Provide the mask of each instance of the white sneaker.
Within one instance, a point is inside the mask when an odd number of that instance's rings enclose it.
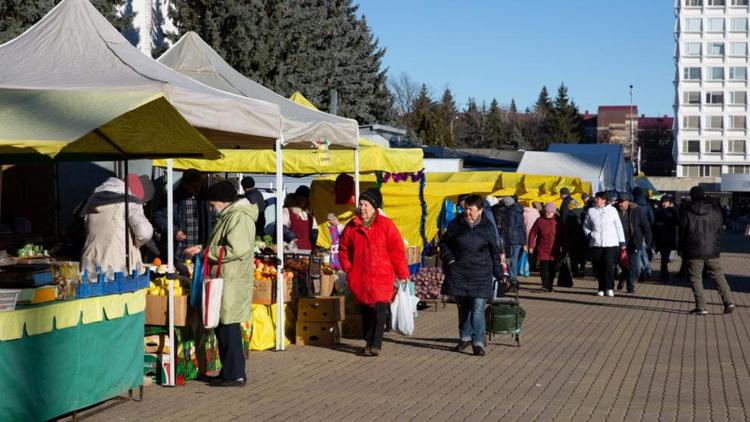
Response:
[[[599,296],[604,296],[604,291],[598,291],[597,294]]]
[[[611,290],[607,290],[606,293],[608,297],[614,297],[614,291],[610,289]]]

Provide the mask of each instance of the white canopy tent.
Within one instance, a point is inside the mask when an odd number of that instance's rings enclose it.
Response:
[[[200,131],[216,146],[228,148],[240,148],[264,144],[281,146],[281,117],[278,105],[248,98],[214,89],[178,73],[144,55],[134,47],[86,0],[63,0],[38,22],[18,37],[0,46],[0,93],[9,90],[100,91],[104,89],[163,95],[189,123]],[[173,341],[173,283],[170,279],[169,311],[170,341]],[[168,266],[173,269],[173,228],[169,225]],[[170,216],[172,211],[172,189],[167,189],[167,198]],[[170,353],[173,362],[174,345],[170,344]],[[169,380],[174,380],[173,366],[171,367]],[[167,180],[171,187],[171,171]]]
[[[547,152],[566,153],[576,156],[587,155],[603,155],[606,159],[606,166],[607,170],[603,185],[600,190],[613,190],[619,192],[629,192],[633,187],[633,178],[632,167],[625,160],[623,146],[619,144],[550,144]]]
[[[548,152],[526,151],[517,169],[517,173],[523,173],[556,176],[574,176],[591,183],[593,192],[607,190],[606,185],[611,184],[609,170],[606,164],[607,156],[600,154],[583,154],[579,155],[566,153]]]
[[[359,197],[359,129],[356,121],[305,107],[282,96],[243,75],[232,67],[195,32],[188,32],[158,59],[159,62],[181,73],[215,88],[242,96],[265,101],[278,105],[281,111],[282,133],[282,141],[276,153],[277,164],[276,171],[276,215],[281,216],[283,202],[282,147],[295,144],[299,147],[313,147],[327,144],[333,147],[354,148],[355,196]],[[277,309],[276,350],[284,350],[284,322],[283,301],[278,300]],[[277,298],[284,298],[283,267],[284,259],[283,248],[277,250]],[[282,239],[283,228],[282,224],[276,224],[276,238]]]

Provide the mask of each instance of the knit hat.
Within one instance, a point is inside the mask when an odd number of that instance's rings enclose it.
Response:
[[[705,193],[704,189],[700,186],[696,186],[690,189],[690,196],[692,201],[699,201],[704,199],[705,197]]]
[[[559,193],[562,195],[569,195],[570,193],[569,189],[566,187],[564,187],[560,189]]]
[[[362,201],[366,201],[370,203],[375,209],[381,208],[383,203],[382,194],[378,189],[374,188],[369,188],[362,193],[361,194],[359,200]]]
[[[503,197],[501,201],[502,201],[503,205],[508,206],[512,206],[514,203],[515,202],[513,198],[509,196],[505,196],[507,197]]]
[[[237,192],[234,186],[230,182],[226,181],[222,181],[214,184],[208,189],[207,197],[208,201],[229,202],[233,202],[237,196]]]
[[[250,176],[245,176],[241,181],[241,185],[243,189],[251,189],[255,187],[255,183],[254,178]]]
[[[548,202],[544,207],[544,211],[547,212],[555,212],[557,208],[555,204],[552,202]]]
[[[128,188],[131,194],[137,198],[142,201],[144,200],[144,188],[138,175],[131,173],[127,175]],[[153,195],[153,186],[152,188],[152,197]]]

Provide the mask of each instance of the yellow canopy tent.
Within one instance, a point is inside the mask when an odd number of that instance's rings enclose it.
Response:
[[[188,123],[178,111],[160,94],[118,90],[54,90],[0,89],[0,160],[7,163],[37,159],[88,160],[118,160],[128,158],[142,158],[184,156],[200,156],[217,159],[222,155],[204,136]]]
[[[436,236],[438,231],[437,222],[445,199],[455,200],[460,194],[473,193],[483,195],[504,196],[517,195],[521,204],[528,205],[533,202],[554,202],[560,206],[559,189],[568,186],[573,197],[582,205],[580,194],[590,192],[590,184],[583,183],[576,177],[542,176],[515,173],[493,172],[461,172],[459,173],[434,173],[426,174],[424,197],[427,211],[425,218],[425,237],[430,240]],[[396,224],[404,239],[411,245],[422,245],[420,227],[422,212],[419,196],[419,182],[402,181],[398,183],[393,182],[383,183],[380,188],[384,199],[384,212]],[[322,177],[314,180],[311,189],[311,205],[320,227],[327,228],[326,215],[333,212],[342,224],[352,218],[354,210],[352,205],[335,205],[335,177]],[[323,247],[330,247],[330,238],[326,229],[320,229],[317,243]],[[376,181],[374,176],[363,176],[363,188],[375,186]]]

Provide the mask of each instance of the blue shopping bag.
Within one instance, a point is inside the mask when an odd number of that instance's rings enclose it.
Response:
[[[529,277],[530,273],[529,266],[528,253],[524,250],[521,254],[518,261],[518,275],[525,277]]]
[[[194,265],[189,302],[192,307],[199,307],[201,303],[202,290],[203,278],[203,264],[204,266],[203,259],[197,254],[194,260]]]

